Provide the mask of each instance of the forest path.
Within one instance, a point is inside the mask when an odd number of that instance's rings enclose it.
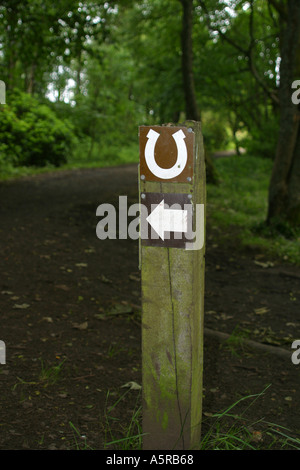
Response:
[[[130,240],[99,240],[96,236],[96,208],[103,203],[112,203],[117,209],[119,195],[128,196],[128,206],[138,200],[137,173],[136,164],[122,167],[61,171],[0,183],[0,242],[2,257],[0,268],[0,304],[1,320],[0,339],[6,343],[6,365],[0,365],[0,449],[68,449],[78,445],[102,450],[107,439],[107,406],[113,404],[127,389],[121,387],[131,381],[141,384],[140,275],[138,267],[138,242]],[[262,253],[243,250],[237,246],[233,232],[225,234],[211,224],[208,212],[205,287],[204,395],[203,404],[204,420],[245,396],[266,391],[247,412],[246,418],[253,422],[261,418],[286,426],[296,433],[300,427],[300,367],[291,362],[291,341],[300,338],[299,306],[300,292],[300,269],[265,257]],[[121,421],[113,421],[114,432],[119,436],[121,427],[129,422],[134,406],[140,404],[141,396],[137,390],[129,390],[122,402],[111,413]],[[243,337],[287,351],[282,355],[254,348],[238,341]],[[226,343],[215,331],[231,335],[231,341]],[[74,427],[87,438],[74,439]],[[253,430],[253,441],[261,435],[255,426]],[[250,403],[241,402],[235,412],[242,410]],[[203,430],[210,424],[204,421]]]

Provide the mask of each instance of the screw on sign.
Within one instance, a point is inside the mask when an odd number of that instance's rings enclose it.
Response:
[[[142,365],[143,387],[143,449],[190,449],[200,443],[202,407],[203,333],[204,293],[204,257],[205,243],[204,239],[205,209],[205,168],[203,142],[200,123],[190,122],[182,126],[143,126],[139,127],[140,149],[139,183],[140,191],[140,200],[147,208],[147,217],[141,219],[140,262],[142,285]],[[192,242],[194,236],[198,237],[197,243]],[[197,219],[199,219],[201,229],[197,228]]]

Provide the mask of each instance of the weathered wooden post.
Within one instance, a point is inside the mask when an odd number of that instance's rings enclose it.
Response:
[[[0,82],[0,104],[6,104],[6,88],[5,81],[4,83],[1,79]]]
[[[141,225],[140,260],[142,287],[142,368],[144,449],[194,449],[200,443],[202,403],[204,289],[205,213],[206,184],[205,179],[205,164],[201,124],[197,122],[188,122],[181,126],[143,126],[139,127],[140,153],[140,165],[139,169],[141,210]]]

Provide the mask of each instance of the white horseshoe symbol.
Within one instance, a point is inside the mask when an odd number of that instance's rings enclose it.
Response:
[[[170,168],[166,169],[161,167],[156,163],[154,155],[155,146],[160,134],[152,129],[151,128],[147,135],[148,140],[145,147],[145,157],[147,165],[150,171],[157,177],[163,179],[170,179],[175,177],[179,175],[184,169],[186,165],[187,161],[187,151],[186,144],[184,140],[186,137],[184,133],[181,129],[173,134],[172,136],[175,141],[177,148],[177,159],[174,165]]]

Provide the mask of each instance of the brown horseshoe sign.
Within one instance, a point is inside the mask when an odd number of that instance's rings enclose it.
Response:
[[[194,136],[193,131],[182,127],[152,126],[142,126],[139,128],[140,136],[140,169],[141,179],[147,181],[166,181],[173,182],[192,183],[193,173],[193,158]]]

